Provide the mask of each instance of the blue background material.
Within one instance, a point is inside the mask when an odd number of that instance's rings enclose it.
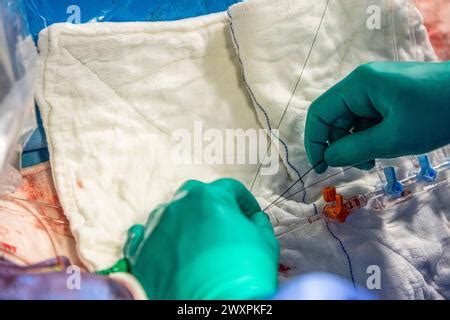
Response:
[[[80,19],[81,23],[87,22],[95,20],[104,22],[109,21],[115,22],[138,21],[169,21],[198,16],[217,12],[224,11],[231,5],[242,0],[25,0],[27,17],[30,30],[35,40],[37,40],[38,33],[46,27],[58,22],[66,22],[73,15],[73,11],[67,10],[70,6],[75,5],[79,7]],[[47,161],[49,157],[45,135],[37,108],[39,128],[33,134],[25,148],[22,157],[22,166],[27,167],[42,162]]]

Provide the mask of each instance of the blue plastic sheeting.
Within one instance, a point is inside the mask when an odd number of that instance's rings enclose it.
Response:
[[[231,5],[240,0],[123,0],[125,1],[114,0],[26,0],[28,16],[32,34],[36,37],[40,30],[54,23],[61,22],[82,23],[92,21],[112,21],[116,22],[135,21],[163,21],[174,20],[202,15],[226,10]]]
[[[30,31],[36,41],[39,32],[46,27],[58,22],[82,23],[92,21],[110,21],[115,22],[138,21],[170,21],[224,11],[231,5],[242,0],[119,0],[25,0]],[[29,142],[26,146],[22,158],[22,166],[27,167],[42,162],[47,161],[49,157],[42,123],[39,118],[39,129],[34,132]]]
[[[34,132],[26,145],[22,154],[22,167],[26,167],[34,165],[49,160],[49,153],[47,147],[45,132],[43,127],[41,118],[37,106],[36,111],[38,127]]]

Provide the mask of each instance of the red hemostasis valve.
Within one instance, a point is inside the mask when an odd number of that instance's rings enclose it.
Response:
[[[333,186],[323,188],[323,198],[326,204],[323,210],[326,216],[331,219],[338,221],[343,224],[353,208],[348,208],[344,202],[344,197],[341,195],[336,193],[336,188]]]

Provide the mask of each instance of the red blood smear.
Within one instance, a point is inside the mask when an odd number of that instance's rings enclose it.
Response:
[[[291,268],[282,264],[279,264],[279,268],[278,270],[280,273],[284,273],[290,270],[291,270]]]
[[[13,253],[16,253],[16,247],[6,243],[0,242],[0,247],[2,247],[5,251]]]

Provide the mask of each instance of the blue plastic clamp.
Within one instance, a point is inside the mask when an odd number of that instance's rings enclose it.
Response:
[[[396,176],[395,169],[392,167],[385,167],[384,169],[384,173],[386,178],[387,184],[386,182],[385,190],[387,193],[396,197],[400,197],[402,194],[404,190],[404,186],[402,183],[398,181]]]
[[[418,174],[418,179],[421,180],[428,182],[434,182],[437,178],[437,172],[430,164],[429,159],[427,155],[419,155],[417,158],[420,166],[420,170]]]

